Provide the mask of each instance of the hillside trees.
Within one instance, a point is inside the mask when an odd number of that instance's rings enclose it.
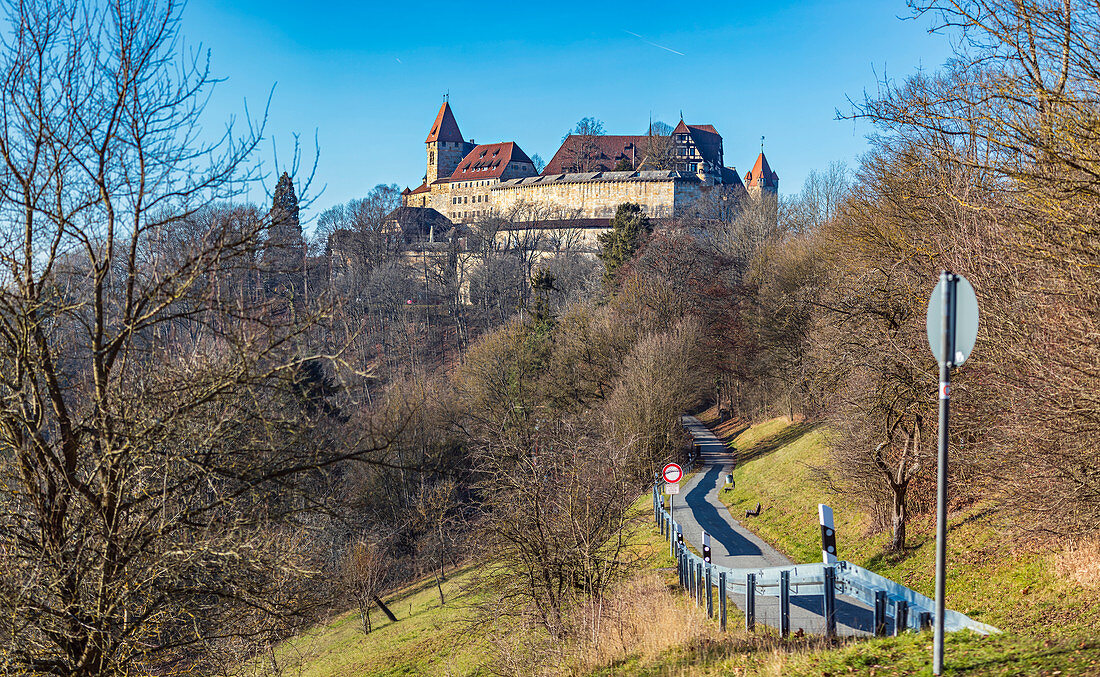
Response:
[[[180,59],[177,5],[137,0],[100,5],[27,2],[10,7],[11,32],[0,53],[0,168],[0,432],[0,562],[0,629],[5,645],[0,671],[23,674],[94,675],[157,672],[181,659],[198,668],[226,642],[252,646],[305,620],[319,599],[308,583],[318,564],[316,548],[293,524],[295,516],[327,500],[333,476],[347,459],[368,458],[385,445],[386,435],[372,430],[344,437],[336,434],[342,418],[327,389],[306,386],[315,356],[303,348],[307,332],[324,318],[324,308],[260,295],[259,258],[271,222],[251,209],[201,207],[234,198],[252,166],[259,133],[204,146],[195,141],[210,76],[202,59]]]
[[[701,382],[696,373],[698,324],[690,317],[670,318],[663,313],[631,315],[632,304],[598,306],[587,300],[565,306],[558,315],[534,314],[515,319],[472,345],[455,377],[456,427],[469,445],[474,488],[481,498],[481,542],[495,561],[490,573],[493,613],[529,615],[556,637],[570,632],[567,610],[585,598],[599,598],[632,563],[623,539],[628,518],[627,509],[636,498],[638,485],[649,481],[657,464],[680,453],[683,441],[678,414],[698,402]],[[644,294],[649,282],[640,279],[636,287],[628,284],[626,294]]]
[[[975,428],[957,441],[964,452],[980,440],[982,454],[971,457],[1003,503],[1043,518],[1026,521],[1044,530],[1077,535],[1092,530],[1100,513],[1098,438],[1096,319],[1099,315],[1095,219],[1098,191],[1095,87],[1100,60],[1095,49],[1100,13],[1093,4],[976,0],[972,2],[914,2],[912,7],[961,39],[957,57],[941,74],[921,75],[885,88],[879,97],[865,101],[855,112],[874,120],[903,154],[908,146],[932,160],[923,165],[954,179],[940,191],[943,203],[953,204],[950,236],[935,242],[930,251],[940,265],[962,272],[974,281],[983,315],[976,362],[970,367]]]

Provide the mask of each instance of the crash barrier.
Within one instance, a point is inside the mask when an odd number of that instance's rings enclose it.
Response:
[[[900,634],[908,630],[921,630],[932,626],[935,608],[933,600],[902,585],[849,562],[799,564],[765,568],[729,568],[716,565],[691,552],[682,540],[682,530],[665,509],[658,483],[652,492],[655,519],[669,539],[670,553],[677,564],[680,584],[699,606],[705,606],[710,617],[715,615],[714,586],[718,587],[717,611],[721,628],[726,629],[726,606],[729,593],[744,596],[745,625],[747,630],[754,629],[756,621],[756,597],[779,597],[779,630],[784,637],[790,633],[790,596],[821,596],[825,636],[836,636],[836,595],[844,595],[858,600],[873,608],[873,627],[875,635]],[[944,620],[945,631],[971,630],[984,635],[1000,632],[997,628],[974,620],[956,611],[946,610]]]

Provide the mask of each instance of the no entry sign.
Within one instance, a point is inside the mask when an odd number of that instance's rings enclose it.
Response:
[[[662,475],[665,482],[672,484],[678,483],[683,478],[683,473],[682,469],[678,464],[672,463],[667,463],[662,470]]]

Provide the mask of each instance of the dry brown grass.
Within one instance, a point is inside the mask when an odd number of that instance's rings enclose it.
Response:
[[[709,619],[674,588],[670,588],[661,575],[649,571],[627,582],[614,594],[599,602],[590,603],[577,614],[577,631],[571,659],[574,674],[586,674],[596,668],[613,664],[629,657],[636,657],[646,662],[654,660],[674,647],[690,644],[705,646],[719,643],[721,639],[717,624]]]
[[[1055,569],[1059,575],[1084,587],[1094,589],[1100,589],[1100,537],[1093,536],[1064,544],[1061,550],[1055,553],[1054,559]]]
[[[749,634],[740,629],[741,617],[734,607],[730,609],[729,633],[720,632],[717,622],[710,619],[660,573],[651,571],[640,574],[624,583],[600,602],[594,602],[573,611],[570,637],[558,640],[544,639],[536,645],[530,632],[508,633],[511,638],[495,642],[498,655],[495,671],[501,674],[542,676],[606,674],[651,674],[687,677],[722,674],[779,676],[791,656],[824,647],[824,639],[810,637],[781,640],[774,632],[765,630]]]

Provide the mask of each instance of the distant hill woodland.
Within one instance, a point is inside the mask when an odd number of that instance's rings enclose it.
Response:
[[[389,589],[420,576],[446,577],[461,561],[485,560],[486,618],[519,618],[559,640],[576,631],[568,610],[602,593],[636,565],[621,547],[626,508],[649,487],[656,467],[684,451],[678,414],[708,402],[742,420],[779,415],[826,421],[832,433],[831,484],[859,500],[902,549],[907,520],[933,505],[937,370],[925,341],[925,304],[941,268],[960,272],[974,282],[983,316],[978,345],[955,381],[952,475],[954,507],[985,501],[1010,535],[1083,540],[1100,524],[1100,130],[1100,16],[1094,6],[1037,2],[933,2],[914,11],[941,22],[960,45],[957,58],[941,70],[886,83],[849,113],[877,125],[871,149],[854,171],[838,165],[810,175],[801,194],[758,207],[713,210],[653,224],[634,205],[621,205],[596,257],[564,248],[549,255],[492,237],[500,221],[479,223],[470,236],[479,262],[466,300],[453,274],[388,243],[382,221],[397,196],[385,187],[322,218],[323,225],[363,233],[364,250],[347,262],[342,278],[301,276],[278,248],[307,183],[287,173],[269,210],[245,203],[242,188],[255,179],[263,119],[233,128],[218,144],[200,145],[199,117],[211,79],[204,60],[178,52],[178,8],[151,0],[103,4],[29,2],[11,5],[0,63],[0,567],[0,674],[102,675],[183,672],[220,675],[335,610],[370,610]]]

